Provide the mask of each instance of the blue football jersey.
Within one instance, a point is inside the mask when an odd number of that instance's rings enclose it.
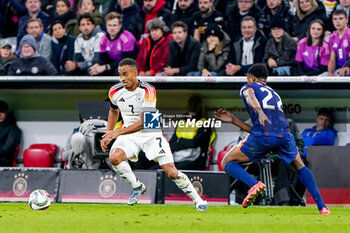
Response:
[[[289,133],[289,126],[283,110],[282,100],[278,94],[271,88],[262,82],[257,82],[253,83],[248,83],[243,86],[240,91],[240,96],[244,103],[245,107],[249,114],[251,118],[253,125],[251,132],[256,136],[270,136],[283,137],[284,134]],[[259,102],[262,109],[268,118],[272,123],[265,122],[265,126],[262,126],[259,121],[259,117],[257,113],[247,104],[246,100],[243,95],[243,91],[248,88],[252,88],[254,90],[256,98]]]

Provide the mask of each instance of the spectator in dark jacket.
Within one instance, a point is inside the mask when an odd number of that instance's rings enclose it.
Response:
[[[297,42],[301,39],[305,37],[306,37],[306,33],[308,30],[310,24],[314,19],[318,19],[322,20],[326,27],[326,31],[328,30],[325,35],[328,36],[331,34],[329,30],[329,21],[327,17],[324,5],[316,0],[296,0],[295,5],[296,3],[296,14],[295,18],[296,26],[294,32],[293,39],[297,41]]]
[[[41,9],[51,17],[49,18],[52,18],[55,8],[54,6],[56,1],[56,0],[41,0],[42,4],[41,5]]]
[[[25,0],[0,0],[0,37],[4,38],[11,37],[16,37],[18,32],[19,18],[27,14],[27,10],[25,6]]]
[[[188,30],[187,26],[184,22],[180,21],[175,21],[172,26],[172,32],[174,40],[169,43],[169,54],[168,67],[165,67],[164,70],[163,75],[168,76],[174,76],[172,75],[181,76],[186,76],[189,72],[198,70],[197,69],[200,52],[201,45],[199,41],[195,40],[192,36],[188,35]]]
[[[159,73],[164,71],[164,69],[168,63],[169,51],[169,43],[172,39],[172,36],[167,34],[169,30],[164,21],[159,18],[155,18],[147,22],[147,31],[150,36],[142,40],[140,47],[140,51],[137,57],[136,61],[138,65],[139,76],[153,76]]]
[[[231,41],[235,41],[236,37],[240,37],[241,31],[241,20],[246,16],[251,16],[256,20],[254,21],[259,22],[259,18],[262,14],[262,9],[261,11],[260,7],[255,4],[254,0],[238,0],[238,4],[233,6],[229,11],[225,25],[226,32],[227,32],[231,39]]]
[[[177,3],[176,8],[171,18],[171,25],[176,21],[182,21],[187,24],[188,29],[188,33],[189,35],[193,35],[194,29],[194,18],[195,14],[198,14],[195,12],[199,12],[198,5],[197,1],[191,0],[178,0]]]
[[[284,23],[277,14],[271,20],[271,32],[272,36],[267,42],[265,49],[264,61],[266,62],[268,67],[271,74],[272,75],[284,76],[288,76],[292,75],[292,72],[295,65],[295,57],[297,49],[297,44],[284,30]]]
[[[65,25],[69,20],[76,18],[76,16],[72,10],[70,8],[71,6],[69,1],[67,0],[57,0],[55,6],[55,10],[53,14],[52,21],[56,22],[57,21],[59,20],[60,21]]]
[[[286,32],[293,37],[294,33],[293,35],[295,28],[295,21],[294,16],[290,11],[290,6],[287,0],[266,0],[266,6],[262,9],[263,13],[259,19],[258,28],[264,32],[266,37],[269,38],[271,26],[270,25],[271,18],[275,15],[279,15],[279,20],[283,22],[283,27]]]
[[[206,39],[204,35],[209,24],[215,24],[219,26],[221,28],[223,28],[224,22],[223,14],[215,9],[214,4],[214,0],[198,0],[198,4],[199,12],[196,12],[195,16],[194,17],[194,32],[193,37],[197,40],[201,41],[202,42]]]
[[[60,75],[71,75],[65,70],[65,65],[67,61],[72,61],[73,59],[75,38],[72,36],[66,33],[66,31],[63,22],[59,21],[57,21],[51,24],[53,40],[52,41],[52,56],[51,61],[56,68]]]
[[[261,63],[263,60],[266,42],[267,40],[264,34],[259,30],[257,28],[255,19],[251,16],[245,16],[241,22],[241,34],[238,38],[238,40],[232,43],[232,47],[227,61],[226,62],[226,69],[218,75],[231,75],[244,76],[248,70],[253,64],[257,63]]]
[[[9,113],[8,104],[0,99],[0,167],[4,167],[4,166],[8,167],[12,166],[14,153],[17,146],[20,142],[21,138],[21,131],[18,127],[15,119],[13,115]]]
[[[140,38],[143,33],[143,19],[140,14],[140,9],[136,3],[134,3],[134,0],[119,0],[115,11],[121,15],[122,15],[123,28],[133,34],[136,39],[140,39]]]
[[[11,65],[9,69],[8,75],[32,75],[38,76],[53,75],[57,75],[58,73],[54,66],[50,61],[43,57],[36,55],[37,45],[36,41],[32,35],[25,35],[20,42],[20,50],[21,54],[19,59],[15,60]]]
[[[13,61],[18,58],[11,52],[12,45],[8,39],[2,39],[0,42],[0,75],[7,75],[8,71],[9,68]]]
[[[41,5],[41,1],[39,0],[26,0],[26,1],[25,5],[29,13],[20,18],[19,23],[17,38],[17,48],[22,38],[26,33],[27,22],[32,18],[37,18],[41,19],[43,26],[43,28],[44,32],[48,32],[47,31],[48,26],[51,22],[49,15],[44,12],[40,10]]]
[[[121,1],[119,0],[99,0],[97,1],[96,2],[96,8],[100,13],[103,19],[108,13],[114,11],[114,8],[118,1]]]

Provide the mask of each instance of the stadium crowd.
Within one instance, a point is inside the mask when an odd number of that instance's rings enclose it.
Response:
[[[252,0],[104,0],[0,0],[0,75],[86,75],[90,76],[103,75],[116,75],[118,64],[123,58],[136,58],[139,68],[139,75],[191,76],[243,76],[253,63],[265,62],[271,75],[311,75],[342,76],[350,74],[350,31],[348,24],[350,1],[344,0]]]

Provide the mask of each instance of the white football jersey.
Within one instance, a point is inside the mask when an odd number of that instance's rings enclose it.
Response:
[[[147,82],[139,81],[138,87],[132,92],[127,90],[122,84],[123,83],[118,83],[111,87],[109,91],[109,96],[111,103],[119,108],[123,118],[124,122],[124,127],[127,127],[135,123],[140,120],[140,115],[144,108],[156,108],[156,91],[154,87]]]

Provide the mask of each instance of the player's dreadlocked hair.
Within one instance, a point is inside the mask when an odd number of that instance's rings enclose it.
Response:
[[[137,64],[135,60],[130,58],[126,58],[122,60],[121,60],[119,64],[119,68],[121,66],[128,65],[136,69],[137,71],[138,67]]]
[[[250,75],[251,75],[257,78],[258,79],[262,79],[266,80],[268,76],[268,71],[266,65],[267,64],[262,63],[258,63],[253,65],[248,69],[247,74]]]

